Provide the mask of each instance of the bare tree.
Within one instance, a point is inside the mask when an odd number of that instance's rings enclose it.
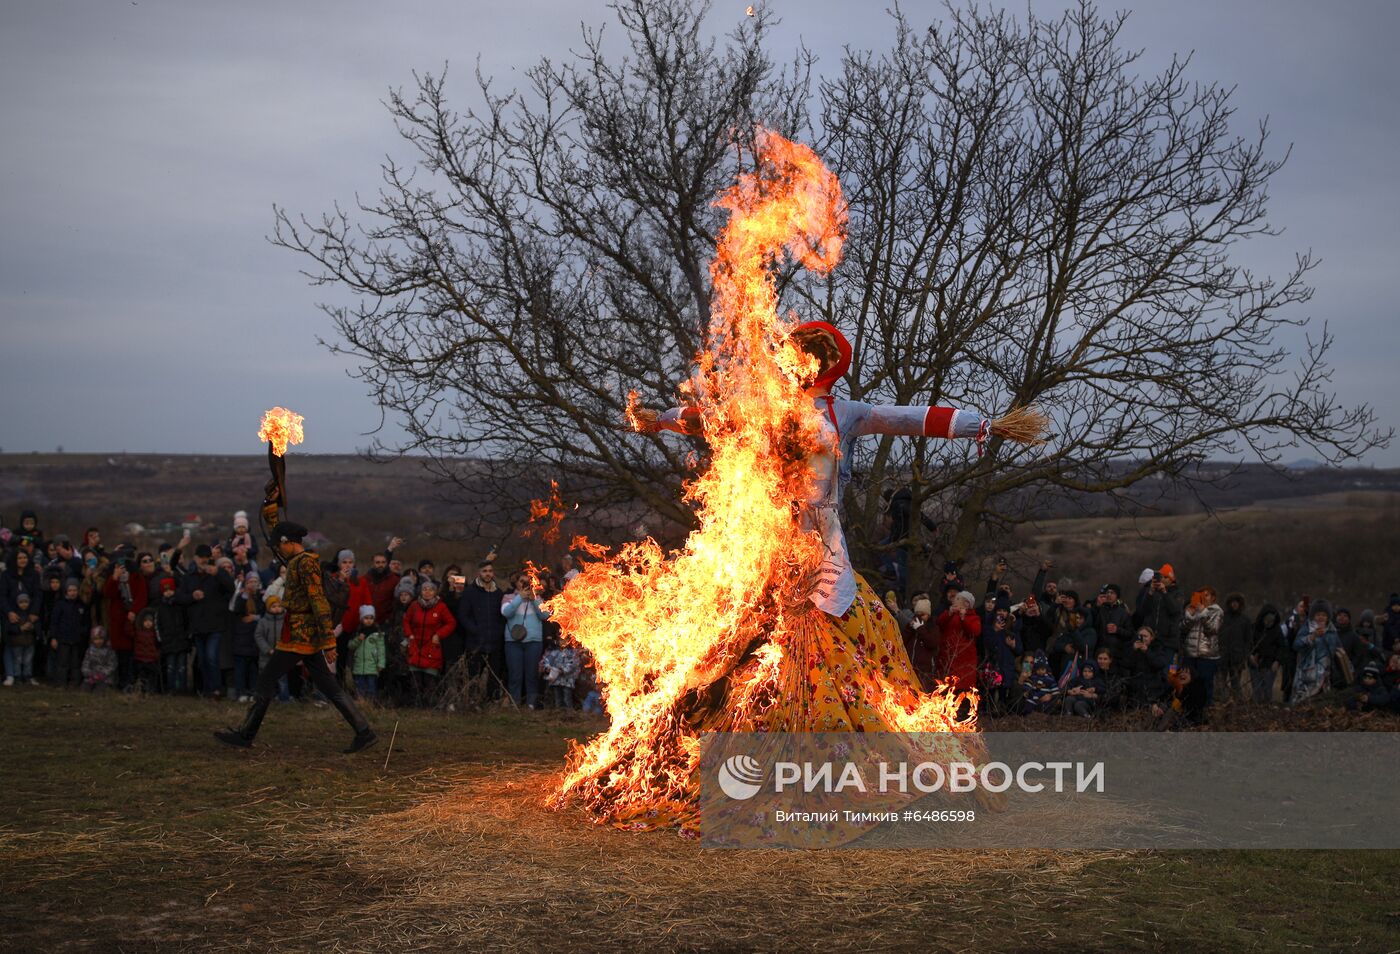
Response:
[[[990,441],[982,458],[940,442],[883,440],[864,452],[847,522],[859,555],[877,546],[881,490],[908,483],[917,510],[938,516],[941,548],[961,559],[987,534],[1028,518],[1051,495],[1102,495],[1134,505],[1133,489],[1153,477],[1191,488],[1206,456],[1276,461],[1281,448],[1302,445],[1337,463],[1389,441],[1368,407],[1343,408],[1330,391],[1326,326],[1291,359],[1281,333],[1307,324],[1309,256],[1301,255],[1280,279],[1254,275],[1236,263],[1238,244],[1273,231],[1266,218],[1267,186],[1284,157],[1271,153],[1265,124],[1244,137],[1233,131],[1229,89],[1189,81],[1186,60],[1145,79],[1119,39],[1123,16],[1103,17],[1087,3],[1052,21],[949,8],[940,22],[921,30],[896,12],[894,45],[882,54],[850,50],[812,96],[809,56],[778,71],[762,48],[771,23],[762,8],[721,42],[705,39],[703,7],[632,0],[615,7],[630,52],[613,62],[593,31],[570,63],[538,63],[525,90],[498,95],[480,80],[480,110],[457,114],[447,106],[443,76],[419,77],[415,92],[388,100],[401,136],[417,151],[413,167],[385,163],[383,188],[354,221],[342,210],[313,222],[278,211],[275,241],[313,258],[312,280],[354,291],[358,305],[328,308],[340,337],[332,346],[356,357],[380,404],[405,422],[411,441],[395,450],[423,452],[482,501],[514,501],[520,482],[550,471],[573,483],[600,512],[637,501],[678,528],[689,525],[677,488],[697,447],[617,428],[629,389],[647,403],[670,403],[703,339],[717,211],[710,201],[735,174],[754,123],[811,138],[846,187],[851,225],[845,260],[827,280],[793,275],[782,292],[802,312],[845,328],[857,347],[849,391],[865,401],[970,405],[990,415],[1033,402],[1051,414],[1057,434],[1049,445],[1028,450]]]
[[[386,162],[379,196],[358,206],[364,230],[345,212],[294,222],[279,208],[274,241],[314,258],[313,281],[351,290],[360,303],[327,309],[340,336],[331,347],[354,356],[380,405],[403,421],[411,440],[394,451],[427,453],[439,475],[457,482],[487,518],[495,505],[518,506],[522,482],[557,476],[597,513],[638,500],[676,527],[690,523],[678,489],[694,447],[621,428],[629,389],[654,406],[671,404],[699,349],[709,310],[709,263],[722,213],[711,204],[737,171],[736,135],[741,145],[758,122],[792,133],[809,95],[804,61],[778,72],[761,51],[768,15],[745,18],[723,46],[704,36],[701,12],[684,3],[629,0],[615,7],[631,53],[615,63],[605,55],[602,32],[585,32],[581,55],[562,65],[545,60],[529,71],[529,89],[500,95],[478,74],[480,110],[457,114],[447,105],[444,75],[418,77],[416,91],[392,93],[388,104],[402,137],[417,153],[413,167]]]

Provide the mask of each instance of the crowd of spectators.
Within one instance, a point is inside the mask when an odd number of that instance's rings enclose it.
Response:
[[[884,601],[899,621],[911,663],[927,689],[940,682],[978,691],[986,715],[1042,713],[1087,718],[1139,709],[1164,728],[1203,723],[1221,696],[1235,702],[1302,704],[1321,699],[1361,710],[1400,710],[1400,594],[1391,594],[1381,612],[1349,610],[1303,596],[1288,607],[1266,601],[1252,607],[1239,592],[1221,597],[1209,584],[1186,593],[1170,565],[1142,570],[1131,606],[1116,583],[1103,584],[1090,599],[1049,577],[1054,563],[1045,560],[1028,592],[1017,597],[999,560],[980,599],[966,588],[957,564],[947,564],[938,588],[914,593],[905,607],[891,590]],[[245,512],[235,514],[229,531],[194,544],[188,531],[177,542],[145,550],[126,542],[107,550],[99,530],[89,526],[78,543],[66,534],[45,535],[35,512],[26,510],[13,530],[0,521],[4,686],[31,684],[178,694],[247,702],[281,632],[284,567],[264,557]],[[596,677],[585,652],[562,641],[543,604],[578,572],[567,555],[558,567],[529,568],[498,579],[494,552],[473,563],[471,577],[456,563],[439,570],[430,559],[405,566],[396,537],[365,566],[346,548],[325,564],[323,578],[337,637],[337,672],[360,698],[398,705],[435,706],[452,697],[443,677],[452,674],[518,706],[602,712]],[[316,696],[295,671],[278,686],[282,700],[309,700]]]
[[[1162,729],[1203,724],[1221,696],[1235,703],[1335,703],[1351,709],[1400,711],[1400,593],[1391,593],[1381,613],[1366,608],[1358,614],[1324,600],[1301,597],[1290,605],[1263,601],[1252,606],[1240,592],[1222,596],[1210,585],[1183,590],[1171,565],[1141,570],[1131,606],[1117,583],[1105,583],[1090,598],[1049,578],[1054,562],[1043,561],[1028,593],[1018,596],[1006,580],[1007,562],[998,560],[980,599],[966,588],[957,564],[946,564],[938,588],[914,593],[905,608],[892,590],[884,598],[888,609],[898,617],[912,664],[927,688],[942,681],[963,689],[977,685],[984,711],[992,715],[1043,713],[1086,718],[1138,709]]]
[[[214,699],[250,702],[260,668],[270,658],[283,626],[284,567],[264,556],[245,511],[235,514],[229,531],[195,543],[187,530],[179,541],[146,550],[128,542],[107,549],[98,528],[89,526],[78,543],[66,533],[45,534],[35,511],[25,510],[16,528],[0,527],[4,686],[48,684],[85,689],[196,695]],[[439,571],[431,559],[407,567],[397,554],[403,542],[396,537],[364,567],[351,550],[342,549],[324,567],[323,579],[337,638],[337,674],[362,698],[397,705],[436,706],[449,696],[442,677],[455,673],[491,698],[509,697],[516,706],[602,712],[592,665],[579,649],[563,643],[543,604],[577,572],[567,556],[559,568],[531,568],[498,581],[494,553],[474,562],[470,579],[456,563]],[[313,701],[314,693],[296,670],[278,686],[282,700]]]

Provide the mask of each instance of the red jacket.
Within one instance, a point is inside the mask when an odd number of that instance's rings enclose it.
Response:
[[[105,600],[109,645],[116,651],[130,651],[134,648],[133,639],[134,624],[128,620],[128,613],[139,614],[147,605],[146,579],[139,573],[129,574],[128,581],[132,602],[128,608],[122,598],[119,584],[114,573],[106,582],[103,592]]]
[[[366,581],[371,595],[368,602],[375,607],[378,621],[386,626],[396,610],[395,591],[401,579],[400,575],[387,570],[381,579],[376,580],[371,570],[360,578]]]
[[[440,670],[443,664],[441,642],[456,629],[456,619],[439,598],[431,607],[425,607],[421,600],[414,601],[405,613],[403,628],[408,639],[407,660],[409,666],[425,669]]]
[[[365,605],[375,605],[373,593],[370,583],[367,577],[363,575],[358,575],[349,581],[348,588],[348,604],[341,622],[343,633],[351,636],[357,631],[360,618],[360,608]],[[376,604],[376,618],[379,618],[379,610]]]
[[[953,683],[959,692],[975,689],[978,658],[978,644],[981,632],[981,619],[974,610],[961,617],[950,609],[937,616],[937,625],[940,636],[936,662],[935,675],[941,680]]]

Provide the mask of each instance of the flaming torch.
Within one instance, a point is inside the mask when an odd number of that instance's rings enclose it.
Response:
[[[268,459],[271,478],[267,486],[264,507],[265,512],[269,505],[285,508],[287,504],[285,474],[285,455],[288,446],[302,443],[304,437],[303,416],[283,407],[275,407],[265,412],[258,433],[259,439],[268,442]]]

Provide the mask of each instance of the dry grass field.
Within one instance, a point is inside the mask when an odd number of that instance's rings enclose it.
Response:
[[[376,711],[373,719],[386,731],[398,726],[392,757],[382,745],[355,758],[339,755],[345,729],[334,713],[309,706],[276,707],[253,751],[223,750],[210,736],[238,707],[176,699],[23,690],[0,690],[5,814],[0,833],[5,888],[0,894],[0,949],[18,951],[450,951],[735,950],[1073,952],[1384,951],[1400,947],[1400,858],[1393,852],[1094,852],[839,850],[811,852],[706,850],[671,833],[633,834],[597,827],[575,812],[546,808],[568,740],[598,728],[593,722],[501,712],[472,715]]]

